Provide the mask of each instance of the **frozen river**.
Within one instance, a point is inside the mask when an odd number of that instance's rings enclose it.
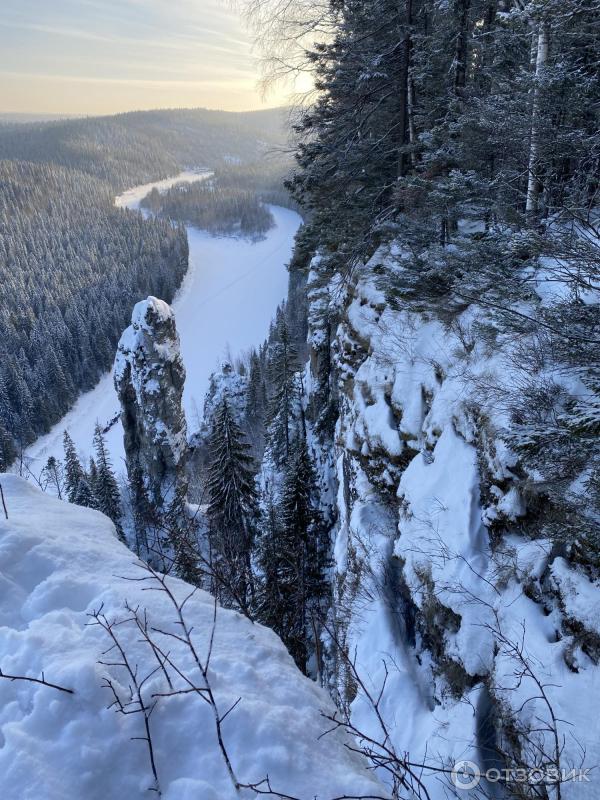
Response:
[[[279,207],[271,207],[276,224],[261,241],[215,236],[192,227],[187,227],[189,246],[189,269],[173,303],[187,375],[184,402],[190,432],[196,428],[211,374],[229,350],[234,354],[259,344],[265,339],[277,306],[286,297],[288,276],[286,266],[291,256],[295,234],[302,220],[295,212]],[[91,455],[93,430],[97,420],[104,426],[118,414],[119,406],[110,373],[106,374],[94,389],[81,396],[75,405],[51,431],[28,448],[27,456],[33,460],[32,469],[38,473],[49,456],[63,457],[62,436],[65,429],[71,434],[81,455],[86,458]],[[203,173],[185,172],[174,178],[130,189],[115,200],[117,206],[138,210],[141,199],[156,185],[160,191],[182,180],[189,182],[203,178]],[[112,426],[107,438],[114,465],[118,468],[123,458],[122,428],[119,421]]]

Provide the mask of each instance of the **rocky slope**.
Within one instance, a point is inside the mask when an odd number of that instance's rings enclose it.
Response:
[[[326,274],[318,257],[313,260],[308,278],[310,359],[306,379],[313,446],[318,456],[323,481],[336,489],[332,628],[343,651],[355,657],[354,667],[329,640],[328,680],[330,691],[360,730],[381,741],[381,713],[397,753],[407,752],[412,761],[450,770],[456,762],[467,758],[481,769],[540,769],[548,777],[555,769],[592,768],[600,761],[600,749],[592,698],[598,693],[600,583],[592,565],[577,550],[545,535],[547,519],[559,504],[535,470],[527,469],[509,443],[515,425],[509,402],[522,378],[518,355],[534,341],[483,334],[494,323],[486,309],[471,305],[450,315],[393,308],[382,290],[402,267],[402,253],[395,247],[381,250],[349,280]],[[483,789],[491,796],[503,796],[507,776],[512,797],[545,797],[545,789],[509,775],[493,773],[471,792]],[[567,781],[560,787],[564,799],[593,797],[592,774]],[[454,789],[450,774],[424,771],[431,798],[451,796]],[[568,396],[581,389],[574,372],[554,376]],[[569,492],[584,491],[582,480],[570,483]],[[380,700],[376,711],[364,689]]]

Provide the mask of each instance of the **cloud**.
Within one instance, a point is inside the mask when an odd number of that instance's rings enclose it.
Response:
[[[216,98],[221,108],[239,108],[242,99],[246,108],[263,106],[257,87],[259,76],[249,36],[225,0],[43,0],[0,0],[2,7],[0,25],[0,110],[50,110],[90,113],[90,102],[101,102],[102,110],[110,106],[111,86],[116,96],[118,86],[120,110],[126,101],[126,89],[131,90],[132,103],[137,102],[136,92],[142,91],[152,106],[152,91],[156,90],[155,105],[169,103],[168,93],[172,90],[179,104],[214,104]],[[85,96],[86,87],[96,87],[89,97]]]
[[[15,71],[15,72],[0,70],[0,75],[8,79],[15,78],[39,81],[62,82],[73,84],[100,84],[130,86],[154,86],[163,88],[171,86],[179,88],[184,87],[195,87],[232,86],[232,79],[218,79],[214,78],[178,80],[146,78],[118,78],[91,76],[76,76],[65,74],[41,74]],[[248,80],[252,81],[253,76],[248,74]],[[235,87],[239,88],[239,84],[234,82]]]

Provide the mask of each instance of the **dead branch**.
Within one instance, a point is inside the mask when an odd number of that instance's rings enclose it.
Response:
[[[111,679],[106,676],[104,686],[110,690],[113,696],[113,701],[108,708],[116,707],[116,711],[125,715],[134,714],[141,714],[143,718],[145,735],[141,737],[132,737],[133,740],[140,740],[146,743],[154,784],[150,789],[161,796],[161,792],[155,757],[150,725],[150,717],[156,705],[156,700],[148,704],[143,695],[143,688],[149,679],[155,675],[159,668],[155,668],[142,679],[138,680],[138,665],[133,666],[129,660],[125,650],[115,631],[115,627],[131,620],[127,619],[120,622],[108,620],[101,607],[89,615],[94,620],[91,624],[99,625],[106,633],[113,643],[103,654],[104,656],[114,651],[118,653],[119,661],[112,662],[100,661],[103,665],[123,668],[128,675],[130,682],[129,688],[130,696],[128,700],[123,700]]]
[[[8,514],[5,498],[3,491],[2,485],[0,482],[0,495],[5,516],[7,520],[9,519]]]
[[[145,591],[153,589],[163,592],[170,602],[176,614],[176,623],[181,629],[182,635],[154,628],[155,632],[182,642],[188,649],[201,676],[204,684],[201,688],[190,685],[206,700],[212,709],[219,748],[223,758],[229,776],[236,791],[240,790],[240,783],[237,778],[223,737],[222,723],[231,709],[225,715],[221,714],[209,680],[208,667],[212,651],[216,622],[217,605],[215,598],[212,624],[207,655],[203,663],[191,637],[192,628],[188,626],[183,611],[185,605],[195,593],[195,589],[185,597],[183,601],[178,601],[172,591],[167,581],[167,577],[158,572],[148,565],[143,565],[148,574],[147,577],[156,582],[159,586],[149,586],[142,589]],[[186,682],[191,683],[188,677]]]
[[[0,678],[9,680],[10,681],[25,681],[46,686],[65,693],[71,694],[75,694],[74,690],[59,685],[46,680],[43,671],[40,678],[36,678],[25,676],[18,676],[5,673],[0,668]]]

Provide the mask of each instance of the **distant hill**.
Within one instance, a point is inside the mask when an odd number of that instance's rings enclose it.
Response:
[[[283,109],[236,113],[203,109],[168,109],[153,111],[133,112],[111,116],[36,122],[9,121],[0,126],[0,159],[50,163],[76,169],[107,181],[117,190],[142,182],[153,180],[170,175],[187,166],[215,166],[233,161],[247,163],[260,159],[266,152],[283,148],[287,138],[286,126],[287,112]]]
[[[80,118],[86,116],[82,114],[71,114],[67,113],[57,114],[30,113],[10,112],[0,112],[0,124],[7,123],[19,123],[24,124],[36,122],[44,122]]]

